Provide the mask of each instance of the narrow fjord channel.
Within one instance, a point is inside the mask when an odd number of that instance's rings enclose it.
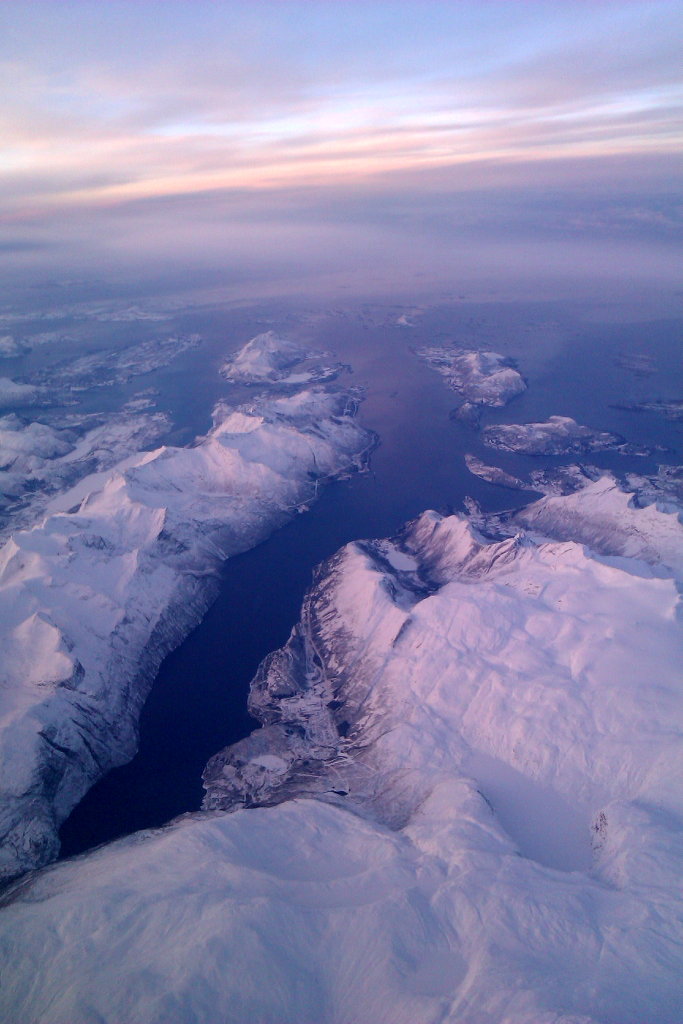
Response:
[[[388,536],[426,508],[460,508],[464,497],[471,494],[489,511],[524,505],[533,495],[494,487],[467,472],[462,454],[469,450],[491,461],[477,434],[448,419],[456,399],[439,377],[418,360],[408,347],[428,343],[437,335],[460,344],[467,344],[446,320],[426,320],[408,335],[399,328],[339,325],[339,337],[328,331],[323,343],[355,367],[350,382],[364,384],[367,394],[360,413],[362,423],[379,434],[380,444],[372,456],[369,472],[329,485],[311,510],[291,521],[256,548],[230,560],[224,565],[219,595],[198,627],[164,660],[141,716],[139,752],[129,764],[111,772],[89,792],[61,829],[62,857],[70,856],[133,831],[160,826],[177,815],[199,809],[202,797],[201,773],[210,756],[246,735],[257,725],[245,710],[249,684],[261,659],[285,642],[295,621],[315,566],[345,543],[359,538]],[[529,391],[493,417],[502,422],[528,421],[548,410],[585,417],[584,404],[592,406],[591,426],[614,429],[614,416],[603,396],[616,386],[614,363],[606,354],[595,370],[588,395],[578,364],[572,395],[571,363],[555,391],[533,385],[542,378],[547,352],[533,370],[533,338],[526,339],[529,359],[520,358],[520,368],[529,376]],[[524,476],[532,468],[557,464],[558,459],[528,459],[509,456],[505,467]],[[503,335],[486,342],[505,354],[519,355]],[[608,467],[614,456],[591,460]],[[511,335],[521,337],[518,323],[510,324]],[[526,321],[537,313],[526,309]],[[641,459],[640,471],[651,468]],[[622,459],[619,469],[630,469]]]

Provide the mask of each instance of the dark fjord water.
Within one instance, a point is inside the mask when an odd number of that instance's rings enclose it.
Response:
[[[392,535],[404,522],[429,507],[450,511],[471,494],[487,511],[522,505],[533,496],[494,487],[469,474],[462,459],[467,450],[518,475],[563,460],[502,456],[483,447],[476,434],[448,419],[456,400],[439,377],[414,357],[411,347],[450,341],[466,347],[488,347],[517,358],[530,389],[506,408],[486,415],[484,422],[528,422],[559,412],[598,428],[616,431],[633,440],[670,448],[661,458],[635,459],[606,454],[589,460],[602,467],[643,472],[654,469],[657,461],[680,462],[681,428],[655,415],[628,413],[611,408],[609,403],[681,397],[680,322],[595,324],[582,317],[577,305],[461,305],[421,311],[413,327],[396,326],[399,311],[366,309],[301,319],[285,309],[229,316],[219,310],[184,318],[178,329],[201,331],[206,346],[155,375],[154,383],[178,426],[178,442],[208,428],[208,409],[227,390],[215,374],[222,355],[260,331],[273,327],[333,351],[355,368],[351,381],[367,388],[360,421],[381,436],[368,473],[329,486],[311,511],[296,518],[256,549],[230,560],[224,567],[219,596],[199,626],[163,663],[140,720],[140,751],[128,765],[112,772],[92,789],[62,828],[63,857],[136,830],[160,825],[179,814],[198,809],[202,797],[201,772],[208,759],[222,747],[241,738],[257,725],[245,711],[249,683],[262,657],[287,640],[315,565],[352,539]],[[649,377],[637,377],[614,362],[624,351],[652,354],[657,368]]]

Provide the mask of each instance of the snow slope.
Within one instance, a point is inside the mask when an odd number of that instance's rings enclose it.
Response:
[[[679,593],[683,535],[677,515],[655,508],[637,509],[609,477],[566,497],[545,498],[526,509],[526,521],[546,534],[485,539],[462,517],[426,512],[396,539],[350,544],[321,567],[288,645],[267,658],[254,681],[251,705],[265,727],[212,759],[206,771],[208,814],[186,816],[165,829],[143,833],[37,874],[8,893],[0,918],[0,949],[6,966],[1,998],[11,1018],[48,1024],[120,1022],[276,1024],[673,1024],[681,1019],[680,979],[683,967],[683,803]]]
[[[339,363],[324,365],[320,360],[328,354],[308,351],[290,339],[283,338],[271,330],[256,336],[223,363],[220,372],[227,381],[249,385],[276,384],[287,386],[298,386],[332,380],[346,367]]]
[[[0,877],[9,877],[54,858],[58,851],[57,828],[92,783],[113,766],[127,761],[135,752],[137,719],[153,675],[163,657],[200,618],[212,598],[214,574],[222,560],[259,542],[317,493],[319,483],[359,465],[370,439],[347,412],[354,404],[348,393],[332,394],[318,388],[279,399],[264,397],[235,409],[218,405],[212,431],[191,448],[162,448],[128,457],[112,470],[87,477],[53,504],[53,511],[40,526],[15,533],[0,551],[0,850]]]
[[[510,521],[513,530],[525,529],[538,535],[587,544],[599,554],[622,556],[641,560],[683,582],[683,537],[680,507],[669,493],[663,502],[653,502],[640,508],[632,495],[623,489],[611,474],[605,473],[600,478],[571,494],[564,496],[549,495],[515,513]]]
[[[135,401],[119,413],[107,416],[87,415],[81,420],[56,429],[49,424],[36,421],[27,422],[12,413],[0,418],[0,539],[4,540],[9,533],[18,528],[32,525],[43,516],[54,494],[73,486],[78,479],[111,467],[133,452],[139,452],[142,447],[151,447],[169,429],[170,421],[164,413],[132,413]]]

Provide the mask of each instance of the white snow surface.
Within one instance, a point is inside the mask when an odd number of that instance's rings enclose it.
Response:
[[[526,389],[526,383],[509,359],[494,351],[482,351],[436,346],[428,346],[417,351],[418,355],[445,378],[449,387],[460,394],[466,402],[476,406],[502,407]]]
[[[370,438],[345,411],[349,395],[316,389],[282,400],[264,397],[236,409],[219,405],[211,432],[191,448],[163,448],[130,456],[111,470],[89,476],[52,502],[50,515],[38,526],[14,533],[0,552],[0,879],[54,859],[58,851],[57,828],[93,782],[110,768],[131,758],[136,748],[136,723],[153,674],[164,656],[201,617],[213,595],[215,571],[225,558],[255,545],[317,493],[319,482],[357,466]]]
[[[214,758],[206,771],[208,814],[186,816],[165,829],[140,834],[39,873],[8,893],[0,918],[0,950],[5,966],[1,999],[10,1019],[53,1024],[222,1022],[244,1024],[679,1024],[683,967],[683,767],[679,592],[683,535],[677,515],[655,508],[637,509],[608,476],[567,497],[544,498],[527,509],[526,518],[554,540],[528,535],[487,541],[462,517],[425,513],[394,541],[351,543],[321,568],[287,647],[266,659],[253,684],[251,707],[266,726]]]
[[[605,473],[600,478],[571,494],[563,496],[549,495],[517,512],[512,518],[512,528],[528,530],[539,536],[546,536],[561,540],[574,540],[588,545],[600,554],[627,557],[644,561],[657,570],[673,576],[679,583],[683,581],[683,541],[680,506],[674,500],[654,501],[642,508],[637,505],[632,494],[623,490],[611,474]]]
[[[45,512],[55,493],[69,489],[78,479],[111,467],[124,458],[144,446],[151,447],[171,425],[164,413],[133,413],[127,408],[120,413],[106,417],[86,416],[84,422],[65,429],[36,421],[28,422],[11,413],[0,418],[0,506],[7,515],[7,524],[0,527],[0,539],[4,540],[15,529],[34,524]],[[92,417],[96,425],[90,426],[88,422]]]
[[[236,353],[223,363],[220,372],[227,381],[249,385],[278,384],[289,386],[328,380],[338,375],[342,368],[342,364],[320,365],[321,353],[307,351],[296,342],[280,336],[271,330],[254,337]]]

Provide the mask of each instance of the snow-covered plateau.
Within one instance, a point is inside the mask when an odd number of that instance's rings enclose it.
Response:
[[[652,505],[642,508],[607,474],[569,495],[545,497],[510,517],[493,519],[487,536],[461,516],[426,512],[392,540],[350,543],[320,568],[287,645],[265,659],[252,685],[250,706],[263,728],[212,758],[205,772],[207,812],[183,817],[162,830],[144,832],[31,876],[7,891],[0,919],[4,1005],[11,1019],[47,1024],[187,1024],[371,1024],[679,1024],[683,967],[683,784],[680,582],[683,575],[683,530],[677,511]]]
[[[23,353],[23,349],[20,343],[11,335],[7,334],[0,336],[0,358],[13,358]]]
[[[444,377],[448,386],[463,398],[463,403],[455,412],[455,417],[476,426],[483,407],[502,407],[526,389],[526,382],[515,366],[512,360],[496,352],[472,350],[437,346],[428,346],[417,351],[417,355]]]
[[[215,407],[213,429],[193,446],[134,453],[107,471],[89,475],[52,501],[43,523],[14,533],[0,552],[0,879],[53,860],[58,852],[57,828],[96,779],[135,754],[138,715],[159,662],[200,619],[215,592],[217,570],[224,559],[256,544],[316,496],[320,483],[359,466],[372,439],[352,418],[359,397],[351,391],[332,393],[315,387],[282,397],[261,395],[248,405]],[[40,434],[49,449],[56,437]]]

